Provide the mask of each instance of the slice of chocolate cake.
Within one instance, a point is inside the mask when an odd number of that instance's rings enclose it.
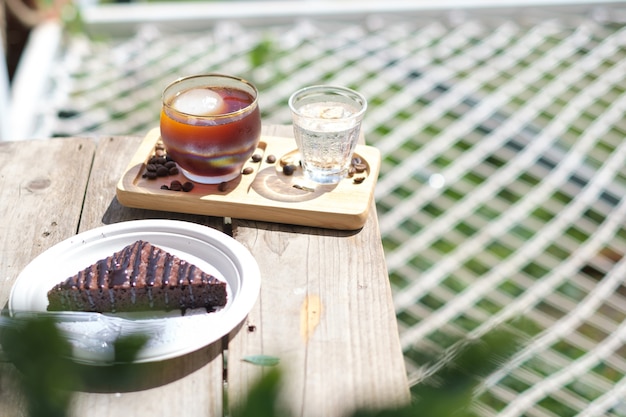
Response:
[[[49,311],[61,311],[122,312],[181,309],[183,314],[187,309],[204,308],[209,312],[225,305],[227,300],[226,284],[215,277],[204,272],[194,265],[171,254],[166,251],[147,242],[139,240],[106,258],[95,263],[55,286],[47,294]]]

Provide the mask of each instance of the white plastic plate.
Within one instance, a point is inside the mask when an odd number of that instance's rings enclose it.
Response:
[[[227,283],[228,301],[226,307],[211,313],[196,310],[183,316],[179,310],[168,312],[154,312],[147,318],[141,315],[140,320],[156,320],[165,318],[166,324],[158,333],[153,335],[137,357],[135,362],[146,362],[166,360],[192,352],[218,340],[242,322],[257,300],[260,288],[260,274],[257,262],[244,246],[229,236],[217,230],[193,223],[169,220],[138,220],[104,226],[76,235],[52,247],[30,262],[17,278],[10,295],[9,306],[11,314],[21,311],[47,311],[47,292],[55,285],[95,262],[108,256],[137,240],[145,240],[193,264]],[[97,347],[75,344],[73,356],[77,362],[96,364],[110,363],[112,359],[111,346]],[[87,338],[92,330],[93,323],[62,323],[73,332],[84,332]]]

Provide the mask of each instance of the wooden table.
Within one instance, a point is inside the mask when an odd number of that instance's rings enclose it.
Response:
[[[161,362],[142,365],[150,370],[150,378],[130,387],[86,387],[74,396],[71,415],[96,417],[101,416],[145,415],[150,417],[178,415],[184,409],[184,416],[210,416],[227,414],[226,408],[241,401],[265,368],[242,360],[245,356],[262,354],[278,357],[285,372],[281,396],[295,416],[338,416],[360,407],[391,407],[408,403],[409,392],[375,210],[373,206],[368,219],[361,231],[343,231],[232,219],[232,235],[252,252],[260,265],[262,280],[260,297],[245,321],[226,338],[190,354]],[[12,285],[19,272],[37,255],[74,234],[107,224],[137,219],[158,218],[186,220],[229,232],[221,218],[126,208],[115,197],[116,184],[142,137],[103,137],[98,140],[75,138],[0,143],[0,306],[6,307]],[[12,365],[3,362],[0,366],[0,409],[3,415],[25,415],[23,400],[17,392],[7,388],[14,370]],[[289,136],[292,129],[282,126],[267,126],[263,134]],[[224,402],[226,389],[228,407]]]

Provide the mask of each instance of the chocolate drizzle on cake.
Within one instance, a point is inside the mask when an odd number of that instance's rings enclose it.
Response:
[[[106,258],[100,260],[57,285],[48,292],[48,311],[71,310],[103,312],[158,310],[180,309],[183,314],[187,309],[204,308],[210,312],[226,304],[226,284],[192,264],[173,255],[164,250],[145,241],[139,240]]]

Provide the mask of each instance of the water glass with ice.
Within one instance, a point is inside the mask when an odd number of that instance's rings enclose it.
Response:
[[[305,177],[318,183],[329,184],[337,183],[347,176],[353,154],[359,138],[362,121],[367,107],[367,101],[360,93],[345,87],[321,85],[306,87],[297,91],[291,95],[289,102],[294,128],[294,134],[300,154],[302,166]]]

